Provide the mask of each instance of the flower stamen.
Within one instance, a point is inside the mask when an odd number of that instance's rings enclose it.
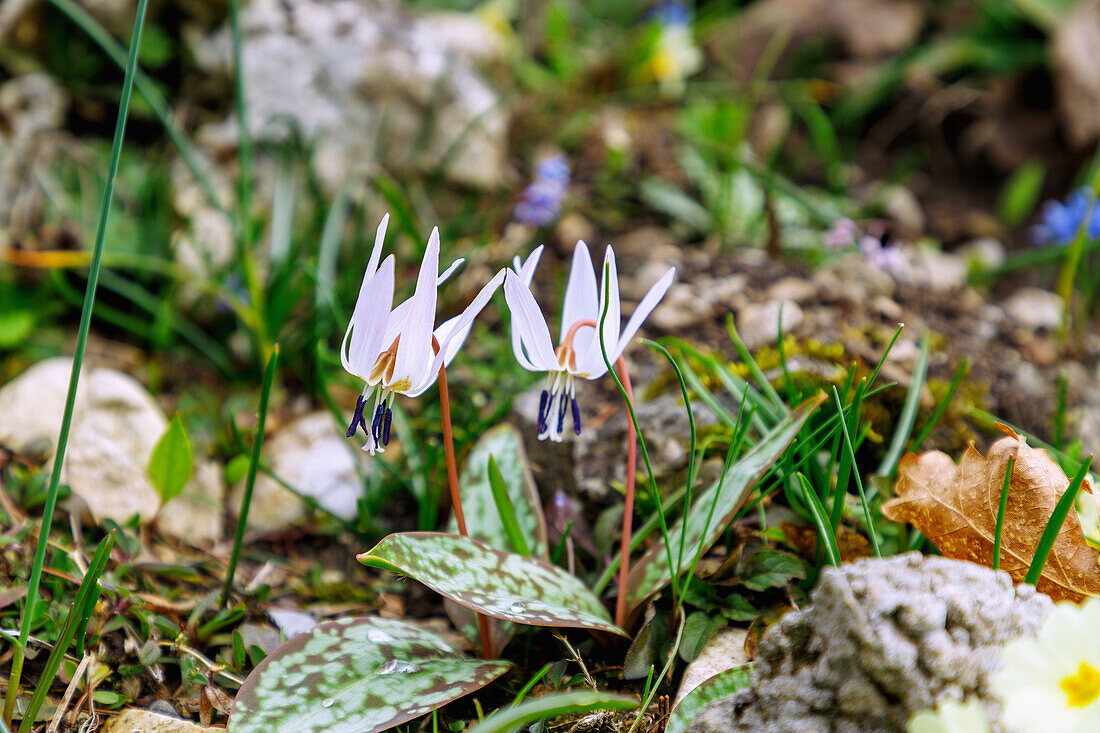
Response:
[[[1069,707],[1086,707],[1090,705],[1100,697],[1100,671],[1086,662],[1082,662],[1074,675],[1064,678],[1060,683],[1061,689],[1066,693]]]

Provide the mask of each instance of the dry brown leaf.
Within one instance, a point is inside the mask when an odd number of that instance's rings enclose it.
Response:
[[[1041,536],[1057,502],[1071,481],[1045,451],[1027,446],[1024,439],[1001,426],[1010,436],[995,442],[985,458],[970,444],[957,467],[950,457],[939,451],[904,456],[899,465],[899,474],[895,489],[896,497],[883,504],[882,511],[888,519],[911,523],[927,536],[945,556],[991,567],[998,509],[1008,458],[1015,456],[1003,527],[1000,566],[1017,583],[1023,582]],[[1085,596],[1100,594],[1100,567],[1096,550],[1087,546],[1077,513],[1071,510],[1066,517],[1036,587],[1056,600],[1081,601]],[[1091,493],[1087,479],[1082,488]]]

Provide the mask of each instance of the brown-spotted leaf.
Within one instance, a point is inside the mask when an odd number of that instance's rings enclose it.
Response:
[[[995,442],[985,458],[970,444],[957,466],[948,455],[937,451],[902,457],[895,489],[896,497],[883,504],[882,511],[888,519],[911,523],[927,536],[945,556],[991,567],[998,509],[1008,458],[1016,457],[1010,481],[1002,535],[1000,566],[1017,583],[1023,582],[1041,536],[1059,498],[1069,486],[1069,478],[1045,451],[1027,446],[1024,439],[1001,426],[1010,436]],[[1087,546],[1077,512],[1068,512],[1036,587],[1056,600],[1080,601],[1087,595],[1100,594],[1100,567],[1095,550]],[[1086,479],[1083,490],[1092,492]]]

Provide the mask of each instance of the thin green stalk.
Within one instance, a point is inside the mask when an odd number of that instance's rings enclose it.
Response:
[[[686,487],[684,504],[689,510],[691,506],[692,490],[692,482],[695,471],[695,454],[697,446],[697,431],[692,406],[683,374],[669,351],[663,345],[648,339],[642,339],[644,343],[660,351],[665,357],[673,368],[678,380],[687,413],[689,428],[689,455],[688,478]],[[676,569],[682,568],[685,542],[687,531],[681,532]],[[691,583],[688,575],[682,588],[681,593],[685,592],[687,587]],[[682,595],[677,601],[677,606],[682,600]],[[715,503],[717,499],[720,492],[716,492]],[[705,537],[706,527],[703,532]]]
[[[916,450],[928,436],[945,413],[965,375],[969,371],[970,359],[965,356],[956,371],[948,391],[935,410],[927,423],[916,437],[909,443],[909,450]]]
[[[834,386],[833,391],[834,401],[840,416],[840,427],[843,432],[844,442],[852,467],[852,473],[855,478],[863,509],[868,530],[876,558],[882,556],[874,526],[871,513],[855,458],[855,452],[853,448],[847,424],[843,417],[844,411],[837,391]]]
[[[633,733],[637,729],[660,687],[661,683],[668,673],[677,656],[686,623],[686,614],[680,611],[678,628],[673,645],[668,654],[667,659],[660,674],[642,703],[639,714],[635,718],[627,733]]]
[[[168,104],[153,80],[138,68],[134,72],[134,86],[147,102],[199,186],[210,205],[222,212],[229,215],[218,199],[211,181],[199,162],[197,154],[186,137],[171,120]],[[47,0],[89,36],[120,68],[126,68],[128,63],[127,51],[87,10],[72,0]]]
[[[116,537],[116,533],[113,529],[102,539],[78,589],[76,596],[71,604],[59,637],[51,650],[21,721],[19,733],[29,733],[37,718],[38,712],[44,702],[67,650],[75,637],[80,639],[80,646],[83,647],[83,636],[87,626],[88,616],[85,612],[88,608],[99,597],[99,587],[98,582],[105,568]]]
[[[1004,517],[1006,511],[1008,495],[1015,460],[1015,456],[1010,456],[1007,461],[1003,483],[1000,497],[997,517],[996,521],[994,545],[993,549],[992,570],[998,570],[1000,565],[1000,553],[1002,541]]]
[[[789,409],[773,387],[757,363],[743,343],[737,331],[732,314],[726,318],[728,332],[732,342],[741,358],[755,378],[761,391],[771,401],[772,405],[782,415],[789,413]]]
[[[254,334],[259,346],[261,358],[266,358],[268,350],[266,328],[263,318],[264,309],[263,305],[264,295],[260,282],[252,249],[251,227],[252,143],[248,123],[242,54],[243,44],[240,17],[240,0],[229,0],[229,10],[233,56],[235,109],[238,126],[239,189],[238,194],[238,255],[242,266],[244,282],[250,296],[251,308],[257,315]]]
[[[275,344],[269,357],[262,386],[256,424],[245,487],[238,519],[231,556],[220,601],[222,607],[226,606],[231,590],[243,543],[251,501],[260,460],[269,398],[274,378],[276,365],[279,353],[279,345]]]
[[[130,47],[120,100],[110,159],[103,193],[88,280],[81,315],[65,407],[63,415],[30,578],[20,628],[19,645],[15,647],[10,678],[2,718],[10,724],[19,690],[24,659],[23,651],[34,622],[43,567],[59,490],[60,480],[73,414],[78,383],[88,336],[102,261],[107,227],[129,110],[137,60],[148,0],[138,0]]]
[[[655,501],[667,559],[672,576],[671,583],[674,598],[678,598],[679,574],[679,566],[673,564],[672,560],[671,541],[662,500],[648,453],[648,449],[640,428],[633,403],[608,358],[607,346],[604,334],[604,324],[607,318],[609,306],[609,294],[607,288],[610,275],[610,265],[605,265],[603,276],[604,287],[601,296],[603,305],[598,326],[598,335],[602,357],[608,372],[624,400],[632,424],[633,424],[639,448],[644,461]]]
[[[911,380],[911,384],[901,411],[892,441],[886,454],[876,472],[878,476],[887,477],[892,475],[901,456],[907,439],[915,423],[920,396],[926,377],[930,351],[930,332],[925,331],[921,338],[919,354],[914,365]]]
[[[515,509],[508,491],[508,487],[493,456],[489,455],[487,473],[493,499],[505,534],[514,552],[525,557],[531,557],[532,555],[515,514]]]
[[[1084,480],[1088,474],[1093,458],[1091,453],[1084,462],[1057,503],[1047,524],[1041,536],[1024,582],[1034,586],[1041,576],[1042,570],[1051,551],[1067,515],[1071,511]]]
[[[831,530],[828,518],[815,489],[810,484],[804,474],[798,472],[797,476],[806,502],[809,506],[823,544],[832,566],[839,566],[840,558],[835,536]]]

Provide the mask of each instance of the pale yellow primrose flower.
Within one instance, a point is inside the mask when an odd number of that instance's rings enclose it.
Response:
[[[926,710],[916,713],[909,721],[907,728],[908,733],[989,733],[990,727],[983,708],[975,697],[961,703],[954,700],[942,700],[934,710]]]
[[[1002,654],[1002,667],[992,678],[992,688],[1002,703],[1002,721],[1004,729],[1010,733],[1095,733],[1100,730],[1100,599],[1091,598],[1079,606],[1069,602],[1058,603],[1045,621],[1037,638],[1020,637],[1005,645]]]

